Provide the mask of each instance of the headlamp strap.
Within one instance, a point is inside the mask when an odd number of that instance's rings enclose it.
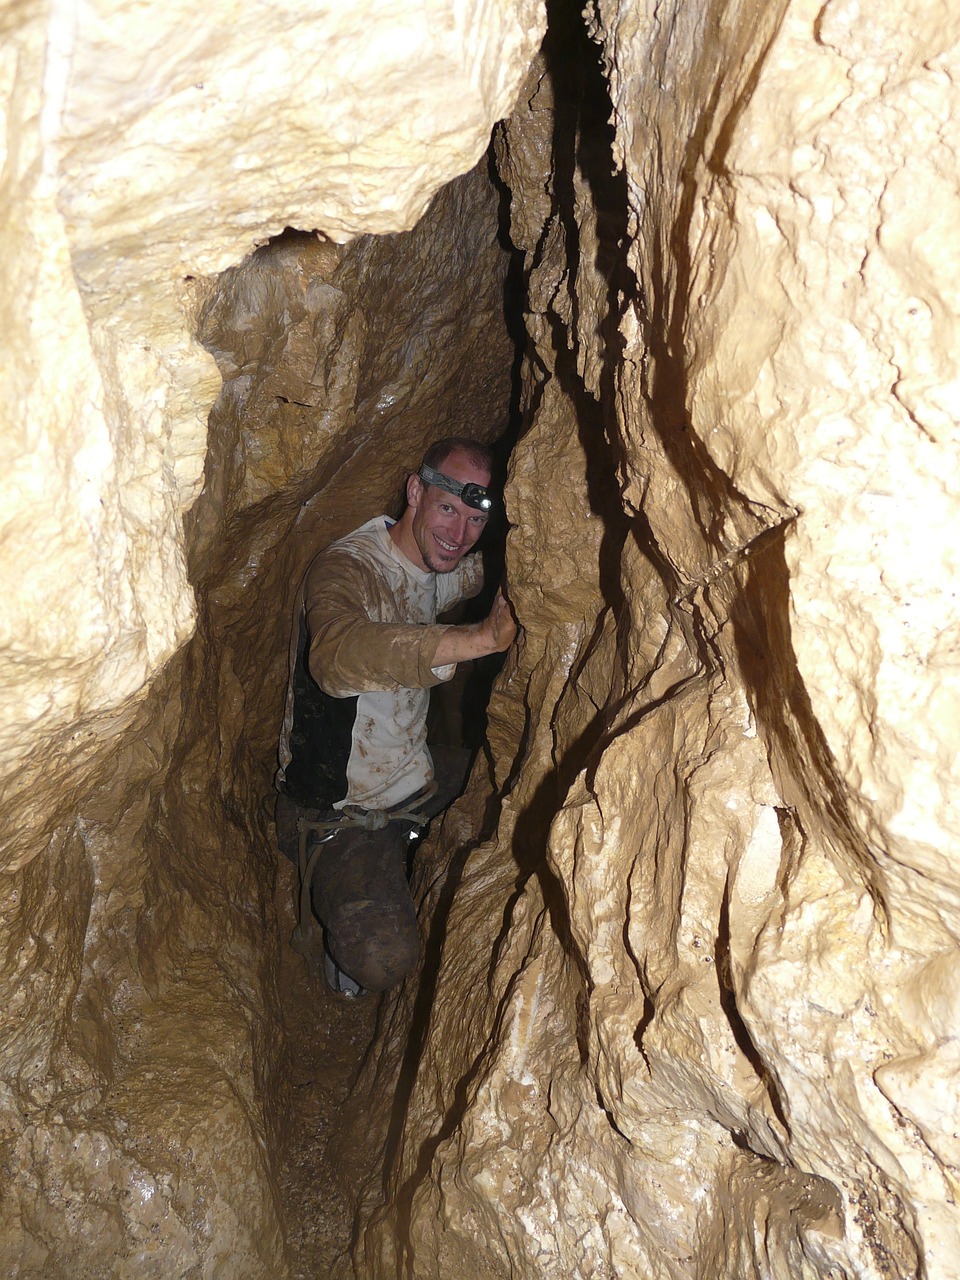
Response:
[[[427,484],[433,485],[461,499],[468,505],[480,511],[489,511],[493,505],[493,500],[486,488],[477,484],[460,482],[423,464],[418,471],[418,476]]]

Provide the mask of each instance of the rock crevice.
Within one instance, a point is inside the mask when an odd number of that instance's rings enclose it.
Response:
[[[954,1278],[958,1264],[956,970],[960,885],[955,871],[957,439],[957,23],[923,5],[862,11],[847,1],[640,6],[632,0],[448,8],[437,0],[428,14],[250,12],[234,25],[168,9],[138,40],[139,9],[65,32],[38,10],[11,16],[2,208],[8,230],[5,387],[0,851],[3,859],[0,1256],[9,1275],[272,1277],[295,1273],[277,1175],[291,1109],[281,1044],[283,917],[268,809],[294,587],[318,548],[397,499],[405,471],[431,439],[450,430],[508,441],[506,573],[522,634],[496,679],[471,783],[416,858],[425,957],[419,980],[385,1001],[353,1095],[363,1117],[354,1144],[381,1159],[359,1196],[351,1265],[357,1277],[656,1277],[671,1280]]]

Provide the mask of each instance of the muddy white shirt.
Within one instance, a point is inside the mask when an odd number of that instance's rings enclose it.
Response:
[[[482,585],[482,563],[478,555],[468,556],[448,575],[419,570],[398,550],[389,535],[390,519],[377,517],[323,551],[310,566],[297,601],[292,648],[292,671],[280,756],[279,784],[302,803],[319,809],[353,804],[372,809],[392,809],[418,792],[433,779],[432,761],[425,741],[429,688],[453,677],[455,665],[434,667],[434,655],[447,626],[435,624],[437,616],[461,600],[476,594]]]

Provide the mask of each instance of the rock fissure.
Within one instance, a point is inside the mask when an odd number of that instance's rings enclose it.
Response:
[[[5,335],[0,644],[0,920],[0,1267],[18,1280],[273,1280],[330,1274],[332,1280],[569,1280],[643,1275],[644,1280],[953,1280],[960,1273],[957,940],[957,565],[960,269],[956,260],[960,24],[941,9],[722,0],[644,8],[633,0],[559,0],[318,11],[295,0],[279,14],[117,10],[62,31],[60,11],[10,11],[3,178]],[[405,470],[448,429],[496,442],[506,464],[504,554],[488,549],[490,578],[505,574],[523,633],[503,664],[484,662],[433,707],[431,730],[477,751],[468,787],[417,851],[411,874],[424,936],[418,976],[380,1001],[337,1006],[317,991],[289,947],[295,874],[276,852],[270,804],[294,589],[316,551],[374,513],[395,511]]]

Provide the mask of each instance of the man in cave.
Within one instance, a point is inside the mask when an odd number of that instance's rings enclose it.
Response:
[[[465,625],[437,625],[437,616],[480,591],[484,579],[481,556],[469,554],[482,534],[494,504],[491,454],[484,445],[454,436],[433,444],[406,483],[406,507],[397,521],[379,515],[319,554],[309,567],[298,595],[291,647],[291,676],[280,746],[276,816],[278,845],[300,865],[300,923],[293,942],[307,952],[312,933],[308,897],[324,929],[323,972],[332,991],[347,996],[389,989],[414,969],[419,953],[419,930],[406,874],[407,845],[424,823],[447,807],[463,786],[466,754],[426,747],[429,688],[453,678],[457,663],[507,650],[516,635],[516,622],[500,590],[483,622]]]

